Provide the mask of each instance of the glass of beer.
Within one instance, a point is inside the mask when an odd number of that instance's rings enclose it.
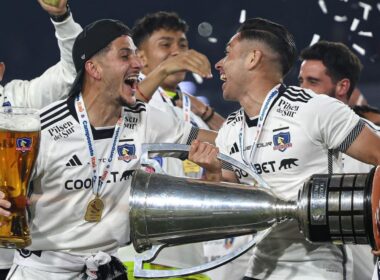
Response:
[[[6,107],[0,107],[0,189],[5,195],[5,199],[11,203],[11,208],[6,210],[11,212],[10,217],[0,216],[0,247],[13,248],[22,248],[31,244],[31,239],[29,231],[26,208],[27,202],[27,189],[35,161],[38,153],[40,140],[40,122],[37,110],[28,108]]]

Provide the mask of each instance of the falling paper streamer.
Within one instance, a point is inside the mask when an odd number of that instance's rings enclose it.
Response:
[[[335,15],[334,18],[335,21],[338,22],[346,22],[347,20],[347,16],[341,16]]]
[[[353,48],[354,49],[360,54],[363,56],[365,55],[366,51],[365,49],[354,43],[352,46]]]
[[[360,21],[358,19],[354,18],[350,28],[350,31],[354,31],[356,30],[358,26]]]
[[[359,30],[358,35],[368,37],[373,37],[373,33],[370,31],[360,31]]]
[[[195,73],[192,73],[193,77],[198,84],[202,84],[203,82],[203,78],[199,75]]]
[[[380,3],[379,4],[378,2],[377,7],[380,12]]]
[[[209,37],[208,40],[210,43],[217,43],[218,41],[218,39],[214,37]]]
[[[368,16],[370,11],[372,10],[372,6],[368,4],[363,2],[359,2],[358,5],[364,9],[363,14],[363,18],[364,20],[368,20]]]
[[[348,0],[347,0],[341,0],[339,1],[348,2]]]
[[[325,1],[323,0],[319,0],[318,3],[321,9],[324,14],[327,14],[328,12]]]
[[[241,10],[239,21],[239,23],[242,23],[246,21],[246,10],[242,9],[244,10]]]
[[[320,38],[320,35],[316,34],[314,34],[312,39],[310,45],[311,46],[318,42]]]

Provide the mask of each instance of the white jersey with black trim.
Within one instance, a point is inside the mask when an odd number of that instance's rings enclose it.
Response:
[[[110,253],[115,251],[119,246],[124,245],[129,241],[130,230],[128,217],[130,184],[134,170],[140,168],[141,144],[146,143],[164,142],[187,144],[196,137],[198,130],[190,125],[180,122],[142,102],[138,102],[132,107],[124,107],[125,114],[125,123],[117,147],[107,182],[100,191],[100,197],[105,204],[101,220],[97,223],[86,222],[84,218],[88,202],[94,198],[92,187],[92,169],[89,162],[88,146],[79,123],[74,106],[74,97],[57,102],[41,110],[41,143],[32,181],[33,186],[30,205],[32,244],[28,250],[41,250],[60,251],[78,254],[95,253],[99,251]],[[111,128],[92,129],[97,157],[100,170],[103,170],[109,155],[109,145],[115,128]]]
[[[40,76],[30,81],[26,80],[13,80],[6,84],[4,87],[0,85],[0,106],[9,106],[24,107],[41,108],[59,99],[66,98],[72,83],[75,79],[76,73],[71,54],[73,44],[76,37],[83,29],[73,19],[71,15],[64,21],[59,23],[52,21],[56,31],[55,35],[57,39],[61,58],[58,63],[47,70]],[[6,269],[11,267],[14,254],[13,250],[7,249],[0,249],[0,269]]]
[[[276,195],[283,199],[296,199],[300,188],[311,175],[319,173],[338,173],[343,171],[338,155],[340,151],[345,151],[356,138],[362,129],[364,125],[360,119],[349,107],[335,99],[296,87],[287,87],[280,85],[279,93],[268,114],[252,162],[258,173],[271,188]],[[262,241],[254,250],[247,276],[262,279],[342,279],[345,272],[345,256],[340,247],[332,245],[317,245],[307,242],[299,231],[296,221],[279,224],[267,238]],[[246,159],[249,159],[249,154],[256,131],[257,119],[248,119],[242,109],[230,115],[220,130],[216,142],[221,152],[228,155],[243,163],[241,155],[242,148]],[[251,179],[243,172],[239,170],[234,170],[241,183],[251,183]],[[239,134],[243,124],[244,146],[240,147]]]

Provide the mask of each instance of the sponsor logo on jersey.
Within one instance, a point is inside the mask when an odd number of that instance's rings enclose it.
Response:
[[[17,151],[21,151],[23,153],[31,150],[32,140],[31,138],[27,137],[23,137],[21,138],[17,138],[16,141],[16,149]]]
[[[293,105],[290,103],[282,99],[279,103],[276,111],[282,116],[286,116],[291,117],[293,118],[299,109],[299,106],[297,105]]]
[[[93,185],[93,181],[95,181],[91,178],[90,178],[80,179],[82,178],[76,179],[75,178],[66,181],[64,186],[66,190],[71,190],[69,191],[76,190],[87,189],[91,189]],[[107,183],[114,183],[124,181],[131,179],[132,176],[135,170],[126,170],[122,173],[121,173],[117,171],[113,171],[109,172],[109,176],[107,180]]]
[[[283,169],[282,168],[286,169],[290,169],[294,166],[298,166],[299,165],[295,162],[299,160],[295,158],[290,158],[288,159],[283,159],[280,164],[279,170]]]
[[[119,146],[118,145],[117,150],[119,155],[118,160],[122,160],[128,163],[129,162],[133,159],[135,159],[138,157],[135,155],[136,149],[134,144],[124,144]]]
[[[273,146],[274,144],[273,150],[278,150],[282,152],[283,152],[288,148],[292,147],[291,138],[290,132],[280,132],[274,135],[273,136]]]
[[[66,138],[73,133],[74,133],[74,124],[70,121],[68,121],[64,123],[56,126],[54,126],[49,129],[48,128],[48,132],[53,139],[54,140],[56,141],[62,138]]]
[[[270,140],[269,142],[261,143],[257,143],[257,149],[264,148],[270,146],[272,146],[273,143]],[[240,151],[240,150],[236,142],[232,145],[232,146],[229,153],[231,155]],[[253,145],[251,145],[244,147],[244,151],[246,151],[251,150],[252,146]]]
[[[130,129],[135,129],[136,126],[139,121],[139,119],[138,118],[133,116],[127,116],[129,115],[125,116],[125,120],[124,127]]]
[[[254,168],[256,169],[257,174],[270,173],[276,172],[277,171],[291,169],[299,165],[297,163],[298,159],[294,158],[288,158],[282,160],[278,163],[277,161],[268,161],[254,164]],[[240,169],[234,169],[235,174],[239,179],[248,177],[248,173]]]

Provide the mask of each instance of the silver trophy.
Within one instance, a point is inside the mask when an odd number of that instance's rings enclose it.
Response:
[[[379,218],[380,184],[380,168],[375,168],[368,174],[350,174],[314,175],[301,187],[297,201],[285,201],[278,198],[266,188],[262,188],[259,184],[255,186],[225,183],[214,183],[200,180],[174,177],[156,173],[150,174],[140,171],[135,172],[132,184],[130,202],[131,239],[137,252],[150,251],[135,261],[135,276],[149,278],[158,278],[185,275],[203,272],[223,264],[241,255],[264,238],[275,225],[291,219],[297,220],[301,231],[309,242],[327,242],[337,244],[369,244],[376,249],[380,248]],[[192,268],[170,271],[155,271],[142,269],[142,263],[153,260],[163,247],[218,239],[255,233],[255,238],[243,248],[219,260]],[[148,151],[167,151],[163,146],[148,146]],[[221,160],[228,161],[226,156],[220,155]]]

